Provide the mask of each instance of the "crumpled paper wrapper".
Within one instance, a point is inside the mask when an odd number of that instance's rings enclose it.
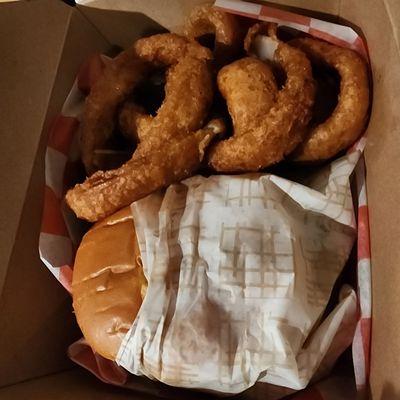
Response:
[[[156,193],[131,205],[145,273],[150,285],[139,314],[120,348],[117,362],[132,373],[159,380],[173,386],[205,389],[227,393],[238,393],[250,387],[257,381],[298,389],[304,388],[321,365],[338,333],[339,326],[347,325],[349,335],[336,344],[343,350],[350,344],[357,317],[355,293],[348,286],[342,290],[340,302],[329,316],[318,326],[318,322],[329,300],[333,286],[347,260],[354,243],[356,232],[349,178],[361,154],[357,150],[337,160],[311,178],[308,186],[269,174],[229,176],[194,177],[169,187],[165,193]]]

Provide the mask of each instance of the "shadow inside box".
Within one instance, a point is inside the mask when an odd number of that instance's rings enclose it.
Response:
[[[391,383],[388,382],[383,385],[383,389],[381,395],[378,400],[395,400],[400,399],[400,391],[394,387],[395,386]]]
[[[151,380],[148,378],[131,375],[128,380],[127,384],[125,386],[127,390],[131,390],[137,393],[150,395],[158,398],[165,399],[180,399],[189,398],[192,400],[196,400],[217,399],[218,397],[211,394],[194,390],[178,388],[167,385],[160,382]]]
[[[187,398],[193,400],[217,399],[242,400],[298,400],[314,398],[309,396],[315,392],[312,384],[301,392],[291,389],[277,386],[265,383],[256,383],[255,385],[243,392],[235,395],[226,395],[209,392],[187,389],[178,388],[167,385],[157,381],[153,381],[145,377],[140,377],[131,375],[125,387],[128,390],[132,390],[136,394],[148,395],[163,399],[182,399]],[[351,348],[348,348],[339,358],[335,366],[331,375],[322,380],[331,380],[330,386],[336,382],[342,384],[343,382],[343,387],[337,392],[344,395],[352,392],[350,398],[355,398],[355,389]],[[383,397],[380,399],[396,399],[400,397]],[[388,387],[388,394],[393,392]]]
[[[265,400],[273,400],[284,399],[287,395],[295,393],[292,389],[285,388],[263,383],[258,383],[244,392],[235,395],[217,394],[213,392],[199,391],[197,390],[178,388],[167,385],[157,381],[153,381],[147,378],[135,376],[131,375],[125,387],[128,390],[132,390],[137,393],[154,396],[163,399],[182,399],[187,398],[193,400],[210,400],[214,399],[245,400],[256,400],[260,399]]]

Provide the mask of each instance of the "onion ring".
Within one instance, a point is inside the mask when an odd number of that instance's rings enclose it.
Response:
[[[95,83],[86,99],[81,137],[81,145],[82,159],[88,175],[101,168],[101,164],[96,156],[96,150],[101,149],[112,134],[115,124],[114,120],[119,107],[140,81],[144,79],[147,70],[156,65],[175,65],[179,59],[186,57],[201,60],[211,59],[211,53],[205,48],[196,43],[191,43],[185,38],[175,34],[160,34],[139,40],[132,46],[118,55],[106,65],[102,77]],[[203,61],[200,76],[208,68]],[[171,93],[175,91],[172,84]],[[205,88],[210,87],[203,82]],[[205,73],[205,80],[209,79]]]
[[[222,95],[227,101],[228,110],[234,126],[235,137],[244,135],[249,131],[254,131],[271,108],[275,103],[278,90],[274,75],[270,67],[262,61],[255,58],[246,57],[232,63],[222,68],[218,75],[218,87]],[[220,145],[216,143],[216,148]]]
[[[306,139],[293,154],[294,159],[298,161],[313,161],[329,159],[348,147],[358,138],[365,128],[369,106],[369,83],[366,63],[357,53],[352,50],[340,47],[318,40],[310,38],[303,38],[290,41],[290,45],[297,47],[305,53],[313,63],[325,63],[337,70],[340,76],[340,92],[337,105],[332,114],[326,121],[313,128]]]
[[[209,163],[215,170],[227,172],[246,171],[257,171],[280,161],[296,147],[303,139],[305,128],[311,117],[311,110],[314,100],[315,91],[310,62],[302,51],[279,41],[276,36],[276,25],[270,25],[268,29],[269,35],[268,40],[272,41],[275,49],[274,56],[276,62],[282,66],[287,76],[286,82],[283,88],[274,95],[275,88],[267,77],[268,66],[259,60],[246,58],[224,67],[220,71],[217,78],[219,89],[226,100],[233,120],[234,132],[233,136],[226,140],[215,143],[212,147],[209,154]],[[265,25],[257,24],[249,32],[252,38],[256,32],[261,32],[265,30]],[[274,98],[273,104],[265,100],[265,93],[269,92]],[[251,39],[246,39],[245,44],[251,54]],[[235,101],[240,95],[241,101],[240,105]],[[252,121],[247,127],[243,120]],[[264,90],[260,89],[258,85],[265,85]],[[264,96],[259,98],[259,93],[264,93]]]
[[[155,117],[148,115],[141,107],[131,103],[126,103],[120,114],[120,126],[126,134],[140,141],[147,136],[158,136],[161,129],[164,133],[180,131],[190,132],[199,129],[202,125],[213,96],[212,87],[212,79],[210,69],[206,61],[212,58],[208,49],[175,34],[161,34],[138,40],[135,47],[140,59],[157,66],[170,66],[166,73],[165,98]]]
[[[224,126],[221,120],[213,120],[205,127],[191,134],[183,133],[169,137],[153,138],[140,143],[132,158],[120,168],[103,172],[99,171],[90,176],[83,184],[78,184],[66,194],[66,201],[78,217],[93,222],[103,219],[123,207],[147,195],[156,190],[188,177],[198,168],[204,156],[205,149],[216,134],[223,133]]]
[[[136,41],[134,47],[136,56],[140,61],[154,65],[168,65],[165,100],[155,117],[139,113],[134,127],[140,141],[131,159],[120,168],[104,172],[98,171],[81,184],[77,185],[67,193],[66,200],[78,217],[91,221],[96,221],[139,199],[160,188],[190,176],[199,166],[204,156],[204,150],[214,136],[225,129],[221,121],[213,121],[200,131],[212,100],[212,76],[207,60],[211,58],[209,51],[198,44],[174,34],[161,34]]]
[[[194,8],[187,21],[185,29],[185,35],[192,40],[198,40],[201,36],[209,34],[215,34],[214,48],[213,52],[216,64],[219,67],[231,61],[240,50],[242,37],[240,27],[235,16],[231,14],[222,11],[210,5],[204,5]]]
[[[80,143],[82,160],[84,164],[86,171],[89,175],[100,168],[103,165],[96,155],[96,149],[102,149],[107,141],[111,137],[114,127],[114,117],[117,112],[118,107],[125,99],[142,78],[144,78],[146,70],[146,64],[136,56],[136,51],[133,46],[116,56],[111,62],[106,65],[102,75],[91,88],[90,94],[86,98]]]

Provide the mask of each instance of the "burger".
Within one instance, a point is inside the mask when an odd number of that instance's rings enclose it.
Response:
[[[73,305],[78,323],[86,340],[95,352],[108,359],[115,360],[117,354],[123,338],[130,328],[141,306],[147,287],[147,282],[144,274],[132,215],[128,206],[96,224],[85,234],[76,255],[72,285]]]

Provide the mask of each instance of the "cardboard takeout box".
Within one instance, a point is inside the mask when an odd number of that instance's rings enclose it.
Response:
[[[34,0],[0,4],[0,151],[0,173],[3,186],[0,198],[1,221],[0,240],[0,375],[0,399],[102,398],[107,399],[143,398],[143,396],[104,385],[70,363],[66,356],[66,347],[80,335],[74,322],[69,296],[39,261],[37,246],[40,229],[44,180],[44,153],[49,126],[61,107],[83,60],[92,53],[109,51],[111,45],[128,46],[136,37],[164,28],[175,30],[180,26],[183,18],[197,1],[171,0],[122,0],[118,1],[96,0],[91,2],[92,7],[82,5],[74,8],[54,0]],[[275,5],[297,7],[296,12],[313,15],[332,21],[347,21],[362,31],[369,45],[374,83],[373,103],[366,154],[373,274],[373,314],[371,368],[371,391],[374,399],[400,399],[400,382],[397,378],[400,362],[400,340],[397,333],[400,325],[397,289],[400,279],[396,264],[400,258],[400,249],[397,243],[400,216],[396,208],[400,194],[398,171],[400,140],[400,122],[396,101],[400,93],[400,3],[396,0],[371,0],[342,2],[338,0],[276,0]],[[145,382],[138,390],[150,392],[152,396],[164,397],[168,394]],[[111,6],[119,11],[105,10]]]

